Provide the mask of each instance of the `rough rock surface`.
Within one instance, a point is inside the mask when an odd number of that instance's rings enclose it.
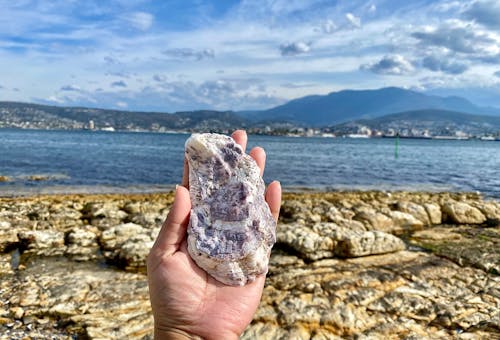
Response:
[[[280,225],[278,230],[277,239],[279,243],[291,247],[302,255],[304,259],[315,260],[337,256],[342,257],[355,257],[393,252],[405,249],[405,243],[399,238],[390,234],[379,231],[361,231],[339,226],[333,223],[327,223],[321,222],[308,227],[297,223],[291,224]]]
[[[260,170],[255,161],[230,137],[218,134],[194,134],[185,142],[186,157],[189,164],[189,185],[192,207],[188,229],[188,250],[190,255],[197,264],[217,280],[228,285],[244,285],[255,280],[256,276],[267,273],[270,253],[276,238],[275,234],[276,224],[264,199],[265,185],[260,175]]]
[[[443,212],[445,212],[453,222],[461,224],[481,224],[485,222],[486,218],[480,210],[468,204],[463,202],[458,202],[450,201],[443,205]]]
[[[344,257],[355,257],[380,254],[389,253],[406,249],[405,248],[405,244],[400,238],[380,231],[366,231],[368,232],[358,233],[353,232],[351,235],[340,240],[335,253],[336,255]]]
[[[500,339],[500,201],[483,199],[475,194],[429,193],[336,192],[332,193],[285,193],[277,231],[278,241],[273,249],[262,299],[253,321],[242,335],[244,339]],[[151,240],[155,238],[173,200],[173,194],[127,195],[43,196],[0,200],[0,339],[152,339],[153,321],[151,315],[144,267]],[[363,256],[350,257],[340,256],[344,241],[380,232],[383,236],[365,244],[387,249],[387,239],[404,240],[407,249],[381,254],[369,251]],[[487,218],[483,224],[457,224],[443,207],[456,202],[464,203],[479,210]],[[410,214],[423,224],[404,227],[391,219],[395,211]],[[362,210],[376,220],[358,219]],[[421,210],[412,204],[423,207],[430,217],[426,222]]]

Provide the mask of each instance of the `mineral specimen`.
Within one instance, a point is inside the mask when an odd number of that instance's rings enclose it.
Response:
[[[230,137],[224,135],[208,134],[193,134],[186,142],[185,149],[189,167],[189,187],[192,207],[188,229],[188,252],[197,265],[219,281],[227,285],[241,286],[253,281],[258,275],[267,273],[270,252],[275,240],[276,223],[264,198],[265,185],[256,162]]]

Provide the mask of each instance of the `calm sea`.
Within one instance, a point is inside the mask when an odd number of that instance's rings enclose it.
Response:
[[[287,188],[340,189],[417,190],[446,191],[478,191],[490,197],[500,198],[500,142],[482,141],[417,140],[400,139],[398,158],[395,157],[395,139],[300,138],[261,136],[249,136],[249,147],[257,145],[264,147],[267,153],[265,178],[266,182],[277,179]],[[76,131],[78,132],[20,130],[0,129],[0,175],[11,177],[12,181],[0,183],[0,196],[45,192],[98,192],[102,191],[143,192],[169,189],[180,180],[182,172],[183,147],[188,134],[168,134]],[[41,175],[43,180],[34,180],[31,175]]]

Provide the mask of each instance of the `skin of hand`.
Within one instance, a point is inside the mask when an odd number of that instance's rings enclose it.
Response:
[[[188,253],[186,240],[187,228],[191,206],[188,187],[188,169],[185,161],[182,185],[176,187],[174,202],[147,259],[147,267],[150,298],[154,317],[155,339],[193,339],[197,338],[210,339],[237,339],[251,321],[260,301],[266,276],[261,274],[255,281],[244,286],[227,286],[217,281],[197,266]],[[266,189],[265,198],[276,221],[277,220],[281,203],[281,187],[279,182],[273,181]],[[266,155],[262,148],[256,146],[248,154],[254,158],[263,174]],[[246,131],[238,130],[232,134],[233,139],[245,150],[247,142]]]

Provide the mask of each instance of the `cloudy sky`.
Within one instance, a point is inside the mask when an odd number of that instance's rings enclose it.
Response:
[[[295,98],[311,94],[323,94],[344,89],[370,89],[388,86],[397,86],[434,94],[463,96],[480,105],[500,106],[500,0],[391,1],[377,0],[245,0],[241,1],[219,0],[206,1],[200,0],[110,0],[106,1],[48,0],[0,0],[0,100],[168,112],[197,109],[239,110],[268,108]]]

